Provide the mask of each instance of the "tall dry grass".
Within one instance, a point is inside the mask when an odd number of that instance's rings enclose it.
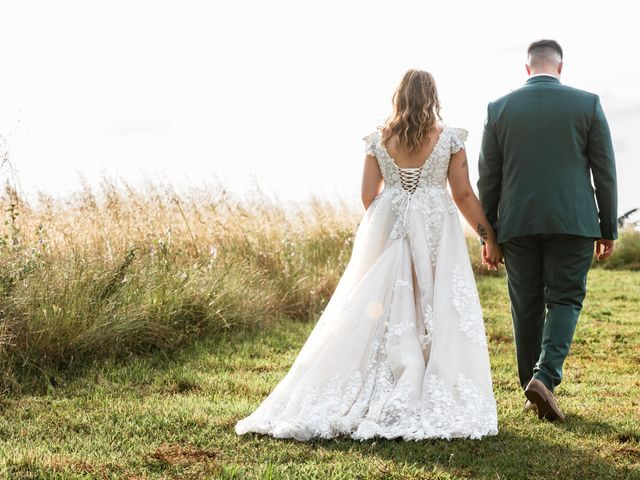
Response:
[[[120,357],[153,349],[170,350],[197,335],[211,335],[233,328],[267,326],[275,317],[284,315],[300,321],[315,317],[329,297],[350,254],[353,233],[362,212],[358,208],[313,197],[303,205],[270,202],[260,191],[243,198],[228,194],[221,186],[213,184],[177,191],[173,185],[156,182],[135,188],[124,181],[103,178],[97,190],[83,182],[82,188],[62,200],[40,193],[36,207],[27,203],[9,183],[0,201],[4,218],[0,231],[0,389],[21,390],[23,374],[39,373],[45,379],[49,369],[65,369],[108,356]]]
[[[58,199],[40,192],[36,206],[29,204],[8,182],[0,199],[3,219],[0,226],[0,392],[47,388],[47,380],[54,369],[68,371],[107,357],[120,358],[157,349],[167,352],[200,335],[215,335],[240,328],[265,328],[278,317],[285,316],[294,320],[315,320],[332,293],[350,257],[355,231],[363,212],[362,207],[311,195],[305,204],[274,202],[258,190],[242,197],[229,194],[220,184],[203,184],[178,191],[173,185],[154,181],[137,188],[124,181],[103,177],[97,189],[82,181],[80,190]],[[637,234],[624,234],[620,258],[602,266],[618,268],[640,264],[640,240]],[[468,237],[470,253],[476,274],[488,274],[481,266],[477,239]]]

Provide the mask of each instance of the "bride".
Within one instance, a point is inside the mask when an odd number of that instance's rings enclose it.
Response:
[[[235,424],[236,434],[254,432],[303,441],[341,436],[362,440],[376,437],[416,440],[431,438],[477,438],[497,434],[497,418],[484,323],[469,256],[457,209],[484,241],[483,264],[495,269],[503,256],[496,237],[470,184],[465,150],[466,130],[450,127],[441,122],[439,101],[433,76],[424,70],[407,70],[393,96],[393,112],[382,127],[365,136],[365,155],[361,197],[366,209],[355,234],[352,254],[331,298],[287,374],[252,413]]]

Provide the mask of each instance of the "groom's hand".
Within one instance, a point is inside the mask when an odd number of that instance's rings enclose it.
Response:
[[[491,250],[487,243],[482,244],[482,251],[481,255],[482,259],[482,264],[486,266],[490,270],[498,270],[499,264],[503,263],[503,257],[502,250],[499,245],[496,244]]]
[[[487,269],[491,270],[496,268],[496,265],[494,264],[489,260],[487,248],[487,244],[483,243],[481,249],[482,247],[481,254],[482,262],[481,262]]]
[[[596,242],[596,247],[595,251],[597,260],[603,260],[609,258],[612,254],[614,250],[614,240],[606,239],[601,239]]]

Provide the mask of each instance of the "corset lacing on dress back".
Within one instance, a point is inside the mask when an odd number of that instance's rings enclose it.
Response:
[[[398,167],[402,188],[410,193],[414,193],[418,185],[420,178],[422,170],[422,166],[420,167]]]

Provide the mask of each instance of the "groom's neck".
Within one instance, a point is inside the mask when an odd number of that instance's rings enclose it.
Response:
[[[538,75],[540,74],[544,74],[551,75],[559,79],[560,75],[557,70],[558,69],[539,67],[541,68],[531,68],[530,72],[530,76]]]

